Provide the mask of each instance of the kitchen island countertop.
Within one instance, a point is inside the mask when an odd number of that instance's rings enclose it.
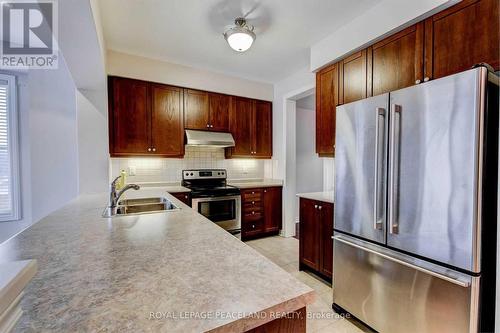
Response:
[[[334,204],[334,192],[332,191],[326,191],[324,192],[320,192],[300,193],[296,194],[297,197],[302,198],[320,201]]]
[[[149,188],[125,193],[127,198],[165,196],[178,206],[179,210],[153,214],[147,214],[106,219],[101,217],[108,194],[82,196],[63,207],[0,246],[0,262],[31,259],[37,259],[38,273],[26,289],[22,305],[24,314],[16,329],[23,332],[54,331],[127,331],[131,332],[148,331],[189,332],[217,331],[224,332],[243,332],[271,321],[271,312],[288,313],[304,307],[314,301],[315,295],[313,290],[296,279],[250,247],[185,205],[161,188]]]

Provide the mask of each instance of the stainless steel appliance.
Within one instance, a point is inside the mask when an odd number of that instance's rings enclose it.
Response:
[[[183,178],[182,185],[191,190],[192,203],[192,207],[207,218],[226,230],[234,234],[241,232],[241,201],[240,190],[235,187],[227,185],[227,174],[226,170],[218,169],[205,169],[201,170],[183,170]]]
[[[231,133],[223,132],[202,131],[198,130],[185,130],[186,138],[186,146],[216,147],[222,148],[233,147],[235,146],[235,142],[233,137]]]
[[[336,115],[336,152],[333,291],[334,310],[349,312],[380,332],[473,332],[494,330],[496,253],[498,152],[498,78],[482,66],[465,72],[338,107]]]

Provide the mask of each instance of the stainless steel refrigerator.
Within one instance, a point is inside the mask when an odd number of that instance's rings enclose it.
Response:
[[[458,74],[337,107],[336,116],[336,135],[333,292],[334,310],[348,312],[379,332],[473,332],[494,330],[498,169],[498,77],[482,66]]]

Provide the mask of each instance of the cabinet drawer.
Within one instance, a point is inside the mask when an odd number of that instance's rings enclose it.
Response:
[[[262,199],[262,189],[249,189],[251,190],[247,190],[241,191],[242,202],[246,203],[248,202],[257,201],[261,201]]]
[[[242,205],[243,207],[243,211],[260,210],[264,209],[261,201],[249,201],[251,202],[247,202]]]
[[[251,210],[249,211],[245,211],[243,214],[243,218],[245,221],[258,219],[262,218],[263,215],[261,210]]]
[[[181,192],[177,193],[169,193],[173,196],[184,203],[189,206],[191,206],[191,194],[188,192]]]
[[[261,233],[263,230],[263,220],[262,218],[250,221],[244,221],[242,224],[243,233],[246,235],[249,235]]]

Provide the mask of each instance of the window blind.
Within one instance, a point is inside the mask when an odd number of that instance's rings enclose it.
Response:
[[[14,220],[18,218],[18,191],[17,186],[18,182],[17,175],[17,140],[15,136],[17,133],[15,126],[17,126],[15,104],[14,77],[4,75],[0,75],[0,221]]]

